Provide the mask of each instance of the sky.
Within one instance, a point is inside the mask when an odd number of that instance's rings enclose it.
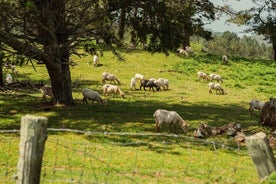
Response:
[[[227,16],[225,15],[221,17],[219,18],[221,19],[214,21],[214,22],[210,24],[205,26],[205,28],[212,30],[214,32],[223,32],[228,31],[237,33],[239,36],[246,35],[250,35],[250,33],[244,33],[244,30],[249,27],[245,26],[239,26],[235,24],[226,22],[227,18]],[[250,8],[250,7],[254,6],[254,5],[251,0],[210,0],[215,6],[218,5],[229,5],[236,11],[238,11]]]

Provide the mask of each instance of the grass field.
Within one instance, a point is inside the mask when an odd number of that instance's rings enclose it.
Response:
[[[248,110],[248,103],[251,99],[256,98],[265,101],[276,95],[275,74],[276,63],[272,61],[252,59],[230,58],[230,65],[222,65],[219,56],[199,55],[188,58],[179,57],[174,54],[167,56],[160,54],[152,54],[142,51],[135,50],[121,53],[124,60],[118,60],[110,51],[99,57],[101,66],[95,67],[89,63],[93,60],[91,56],[81,58],[73,57],[77,65],[71,68],[71,72],[73,81],[80,77],[80,87],[73,89],[73,96],[75,100],[75,105],[70,107],[49,106],[41,101],[40,91],[28,90],[1,92],[0,99],[0,129],[20,129],[20,117],[26,114],[40,115],[48,117],[48,128],[66,128],[97,132],[116,132],[151,133],[155,132],[153,115],[154,111],[159,108],[176,111],[190,124],[190,129],[186,136],[192,136],[193,131],[200,122],[206,122],[213,126],[220,126],[226,123],[233,122],[240,123],[247,134],[263,131],[269,133],[270,129],[259,126],[258,112],[254,112],[252,119]],[[192,163],[190,167],[203,167],[204,173],[174,174],[163,175],[159,183],[198,183],[258,183],[258,178],[253,165],[245,150],[241,150],[243,157],[221,150],[218,154],[215,168],[220,168],[215,172],[205,173],[210,166],[206,162]],[[158,165],[155,159],[160,157],[160,153],[152,150],[147,146],[131,149],[127,147],[108,145],[114,152],[116,158],[114,165],[122,159],[115,154],[117,152],[126,152],[131,155],[139,151],[139,162],[147,165],[142,168],[153,168],[164,167],[164,169],[181,168],[181,164],[186,166],[184,156],[188,154],[183,145],[171,143],[171,149],[183,156],[183,161],[179,161],[179,156],[170,152],[164,153],[166,157],[161,157],[162,166]],[[81,88],[90,88],[102,92],[101,74],[104,72],[112,73],[119,77],[122,83],[120,87],[126,94],[126,98],[114,97],[103,97],[108,100],[108,105],[102,106],[96,104],[82,105]],[[153,92],[138,90],[133,91],[129,90],[130,78],[134,77],[135,73],[141,73],[147,78],[167,78],[171,83],[168,91]],[[17,80],[37,82],[41,80],[49,84],[49,78],[43,65],[35,65],[36,73],[31,65],[27,65],[18,68],[20,74]],[[208,94],[208,82],[198,81],[197,71],[220,74],[224,80],[222,84],[227,95]],[[201,146],[200,150],[192,146],[189,153],[194,155],[192,160],[203,155],[203,160],[214,159],[213,152],[209,153],[209,147]],[[100,143],[104,140],[89,139],[85,136],[70,135],[60,133],[56,136],[62,139],[79,140]],[[219,136],[208,139],[235,147],[233,139],[225,136]],[[159,181],[150,173],[137,178],[138,183],[155,183]],[[231,173],[221,173],[222,168],[231,165],[232,170],[236,162],[240,170],[230,181]],[[168,127],[161,128],[161,133],[168,133]],[[132,141],[133,137],[126,137],[124,141]],[[116,183],[116,177],[107,183]],[[242,167],[246,167],[245,172],[239,173]],[[171,164],[165,164],[167,159],[172,160]],[[96,154],[104,154],[101,148]],[[0,157],[0,161],[5,159],[5,155]],[[105,180],[97,178],[100,183]],[[148,138],[143,142],[149,142]],[[101,143],[96,145],[100,147]],[[132,163],[123,163],[127,165]],[[178,133],[182,134],[179,129]],[[50,155],[54,153],[46,153]]]

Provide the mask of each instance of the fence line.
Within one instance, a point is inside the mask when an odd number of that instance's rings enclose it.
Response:
[[[200,180],[200,175],[208,175],[207,182],[226,183],[239,183],[240,173],[251,172],[255,172],[254,166],[243,165],[243,161],[251,161],[248,155],[237,147],[227,146],[224,144],[209,140],[199,139],[182,135],[158,133],[142,133],[120,132],[96,132],[68,129],[62,129],[48,128],[49,135],[46,144],[41,175],[41,183],[120,183],[118,181],[129,183],[169,183],[174,180],[188,183],[190,182],[181,178],[197,178],[189,183],[205,183],[207,178]],[[0,156],[0,162],[6,173],[0,172],[0,181],[7,183],[13,183],[12,177],[16,169],[16,161],[5,160],[5,166],[1,162]],[[19,138],[11,137],[7,137],[6,134],[15,133],[19,133],[19,130],[0,130],[0,145],[4,142],[18,142]],[[50,132],[66,132],[88,136],[86,140],[80,139],[76,140],[54,134],[50,134]],[[223,168],[219,163],[224,161],[224,159],[232,159],[233,155],[237,156],[239,161],[233,160],[227,168]],[[169,155],[174,162],[180,162],[177,170],[170,168],[170,160],[166,160]],[[18,148],[10,145],[6,145],[7,152],[17,155]],[[157,167],[147,168],[147,162],[155,162],[149,159],[156,160]],[[210,146],[210,150],[206,149],[202,150],[195,145],[204,146]],[[112,159],[121,157],[126,158],[126,164],[121,161]],[[174,140],[178,143],[177,151],[172,150],[172,144],[176,145]],[[205,152],[211,152],[211,158],[205,158]],[[98,141],[93,141],[94,137],[95,140],[102,139],[108,139],[107,142]],[[258,179],[257,177],[252,181],[251,177],[250,183],[257,183]],[[160,162],[154,155],[160,156]],[[205,167],[196,167],[196,163]],[[173,176],[175,179],[169,178],[164,176]],[[194,149],[199,149],[199,153],[195,152]],[[126,168],[120,168],[123,164]],[[6,135],[1,137],[1,133]],[[131,139],[129,142],[124,140]],[[115,137],[120,139],[111,139]],[[221,176],[215,176],[220,174],[222,172]],[[178,154],[182,155],[179,158]],[[146,138],[146,140],[140,138]]]

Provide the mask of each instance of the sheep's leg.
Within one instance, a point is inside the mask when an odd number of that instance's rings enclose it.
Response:
[[[83,105],[84,103],[88,104],[87,101],[87,100],[84,96],[82,102],[83,100]]]

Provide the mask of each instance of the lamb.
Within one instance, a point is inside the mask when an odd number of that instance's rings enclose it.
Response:
[[[222,58],[222,62],[223,64],[227,64],[228,63],[228,59],[227,55],[223,55]]]
[[[97,67],[99,62],[99,58],[97,54],[96,53],[93,57],[93,64],[96,68]]]
[[[153,81],[142,79],[140,85],[140,91],[142,88],[142,86],[145,92],[147,90],[144,88],[149,87],[149,90],[155,91],[154,90],[155,87],[158,92],[160,89],[160,87],[156,85]]]
[[[164,79],[164,81],[163,81],[165,85],[165,89],[168,90],[169,86],[169,80],[168,79]]]
[[[120,80],[113,74],[110,74],[106,72],[102,73],[102,78],[103,76],[102,83],[105,83],[106,81],[110,81],[114,83],[120,84]]]
[[[136,82],[135,78],[131,78],[130,83],[130,89],[132,90],[136,90]]]
[[[94,103],[95,100],[98,104],[103,105],[105,105],[107,102],[101,98],[98,92],[96,91],[90,90],[92,89],[84,88],[86,89],[82,89],[82,91],[81,91],[83,95],[83,105],[84,103],[88,104],[87,100],[91,100]]]
[[[206,81],[210,81],[210,80],[209,76],[204,72],[200,71],[197,73],[199,82],[201,78],[204,82],[204,79]]]
[[[253,111],[255,109],[259,111],[259,116],[261,111],[262,110],[265,104],[265,102],[259,100],[253,99],[249,102],[249,105],[250,117],[252,117]]]
[[[159,109],[154,112],[153,117],[155,118],[156,126],[155,124],[157,132],[159,132],[160,128],[160,127],[163,123],[168,124],[169,124],[171,130],[171,125],[173,125],[176,132],[176,126],[178,123],[181,127],[183,131],[183,132],[187,132],[188,126],[188,125],[177,112],[173,111],[168,111],[163,109]]]
[[[211,82],[208,84],[209,88],[209,93],[213,93],[212,90],[216,90],[216,95],[217,93],[218,91],[220,95],[221,93],[222,95],[225,94],[224,89],[222,87],[219,83],[213,83]]]
[[[144,77],[142,74],[137,73],[137,75],[136,73],[134,78],[137,80],[141,80],[140,81],[145,78]]]
[[[49,85],[45,85],[41,87],[40,90],[41,91],[43,95],[42,96],[42,101],[46,101],[46,96],[48,96],[52,99],[50,100],[53,100],[54,94],[53,96],[52,87]]]
[[[212,73],[208,76],[210,76],[210,79],[211,81],[216,80],[218,82],[223,82],[222,77],[221,76],[217,74]]]
[[[125,94],[118,86],[109,84],[105,84],[104,86],[103,84],[103,94],[106,95],[106,93],[109,97],[112,93],[115,95],[119,95],[124,98]]]

